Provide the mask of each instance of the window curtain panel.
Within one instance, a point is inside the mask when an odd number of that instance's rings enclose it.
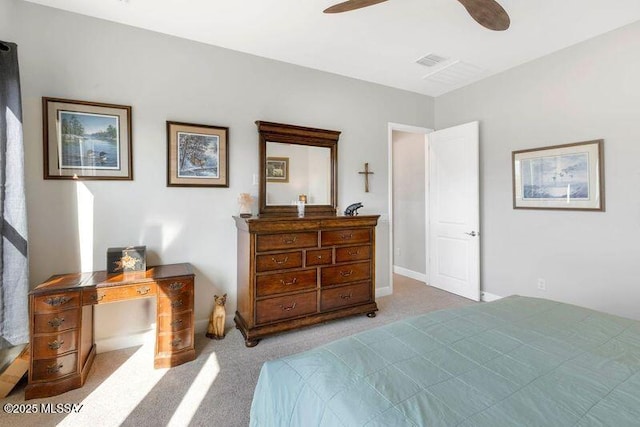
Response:
[[[2,238],[0,245],[0,348],[26,343],[29,339],[28,324],[28,267],[26,211],[24,173],[24,158],[21,101],[17,48],[17,44],[0,41],[0,215],[0,230]]]

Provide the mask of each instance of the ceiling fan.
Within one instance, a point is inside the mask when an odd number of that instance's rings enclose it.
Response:
[[[503,7],[494,0],[457,0],[463,5],[474,20],[486,28],[496,31],[503,31],[509,28],[510,24],[510,19]],[[341,3],[336,4],[324,10],[324,13],[337,13],[349,11],[370,6],[387,1],[388,0],[348,0]]]

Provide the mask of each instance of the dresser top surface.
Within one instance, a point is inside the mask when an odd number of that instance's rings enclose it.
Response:
[[[247,218],[238,217],[234,216],[237,228],[242,230],[251,231],[271,231],[275,232],[282,231],[299,231],[338,228],[376,226],[380,215],[359,215],[357,216],[316,216],[294,217],[290,216],[280,217],[276,216],[260,217],[255,216]]]
[[[155,266],[151,266],[142,272],[130,272],[118,274],[112,274],[108,275],[106,271],[100,271],[81,273],[74,273],[54,275],[38,286],[29,293],[36,294],[54,291],[71,290],[77,290],[89,287],[94,287],[99,288],[142,283],[184,276],[193,276],[191,265],[188,263],[181,263],[179,264],[172,264]]]

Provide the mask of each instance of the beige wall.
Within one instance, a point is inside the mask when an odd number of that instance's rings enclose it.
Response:
[[[436,128],[440,129],[475,120],[480,120],[481,144],[481,264],[483,291],[502,296],[513,294],[538,296],[573,303],[639,319],[640,290],[637,267],[640,256],[640,193],[640,78],[640,23],[636,23],[529,63],[436,99]],[[511,151],[588,140],[605,139],[605,168],[606,212],[591,212],[514,210],[512,206]],[[537,290],[537,278],[546,279],[546,291]]]
[[[339,206],[345,206],[355,200],[365,203],[361,213],[383,213],[387,211],[387,123],[394,122],[433,127],[433,98],[198,43],[15,0],[0,0],[0,12],[14,7],[10,20],[21,24],[11,31],[1,28],[0,35],[19,43],[23,98],[31,284],[35,285],[52,274],[81,270],[81,259],[85,269],[105,269],[106,248],[140,243],[148,246],[148,264],[191,261],[196,271],[196,320],[207,321],[215,293],[228,292],[228,320],[235,310],[236,263],[235,254],[235,227],[231,216],[238,213],[237,195],[242,192],[258,193],[251,177],[258,172],[258,137],[254,121],[262,120],[341,130],[339,146]],[[45,96],[132,105],[133,109],[133,134],[134,182],[84,182],[43,180],[42,162],[41,99]],[[166,188],[166,120],[229,126],[230,188]],[[149,329],[154,308],[150,301],[133,302],[97,307],[96,335],[101,339]],[[388,287],[388,222],[378,226],[377,278],[379,287]],[[365,194],[358,171],[367,160],[375,171],[371,193]],[[79,233],[79,226],[89,226],[89,233]],[[88,252],[81,254],[81,238]]]

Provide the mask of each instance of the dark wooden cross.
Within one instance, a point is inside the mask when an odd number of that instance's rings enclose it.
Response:
[[[369,163],[365,163],[364,166],[364,171],[358,172],[359,174],[363,174],[365,178],[365,192],[369,192],[369,175],[374,174],[374,172],[369,171]]]

